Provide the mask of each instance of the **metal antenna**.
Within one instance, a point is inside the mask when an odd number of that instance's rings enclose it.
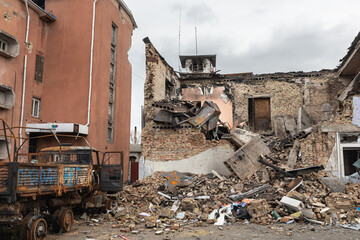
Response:
[[[197,38],[197,30],[196,19],[196,15],[195,17],[195,36],[196,50],[196,55],[198,55],[198,51]]]
[[[181,6],[180,4],[180,8],[179,23],[179,36],[178,45],[179,43],[178,50],[178,54],[180,58],[180,53],[181,53],[180,51],[181,45]],[[181,72],[181,62],[179,57],[178,62],[179,60],[179,72]]]

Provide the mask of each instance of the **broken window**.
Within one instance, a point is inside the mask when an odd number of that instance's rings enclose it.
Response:
[[[44,59],[45,58],[39,55],[36,55],[35,72],[35,80],[39,82],[42,82],[43,76]]]
[[[111,142],[112,140],[113,142],[113,130],[114,114],[115,94],[115,88],[116,68],[116,56],[117,50],[116,52],[117,38],[117,26],[114,24],[112,24],[111,42],[111,46],[110,69],[109,90],[109,95],[108,116],[107,140]]]
[[[32,102],[32,117],[39,118],[40,109],[40,105],[41,101],[40,99],[36,98],[33,97]]]

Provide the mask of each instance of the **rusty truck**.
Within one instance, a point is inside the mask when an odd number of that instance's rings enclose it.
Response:
[[[40,239],[45,239],[49,228],[54,232],[66,232],[71,230],[74,222],[74,209],[105,209],[110,206],[111,201],[107,196],[108,192],[118,192],[122,190],[123,184],[123,152],[119,151],[109,152],[100,152],[89,146],[71,146],[60,143],[58,134],[52,133],[53,137],[57,139],[58,146],[47,147],[36,153],[20,153],[25,141],[17,148],[15,135],[4,119],[0,119],[1,138],[14,140],[7,142],[6,149],[8,156],[8,161],[0,163],[0,230],[2,238],[35,240]],[[11,152],[10,142],[13,142],[13,152]]]

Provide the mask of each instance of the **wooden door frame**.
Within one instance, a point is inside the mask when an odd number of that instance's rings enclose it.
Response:
[[[269,130],[273,129],[272,128],[272,126],[271,121],[272,123],[271,114],[271,97],[273,97],[273,94],[265,94],[263,95],[256,95],[246,96],[246,97],[248,100],[248,122],[251,129],[251,130],[255,131],[259,131],[257,130],[255,130],[255,100],[258,99],[269,99],[269,118],[270,116]]]

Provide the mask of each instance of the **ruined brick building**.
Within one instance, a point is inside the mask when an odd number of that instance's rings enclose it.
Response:
[[[159,126],[154,119],[159,110],[153,106],[155,102],[167,99],[174,99],[186,101],[211,101],[217,103],[221,112],[219,120],[230,129],[245,125],[248,130],[267,135],[275,134],[278,138],[294,137],[298,133],[305,130],[312,132],[305,138],[300,140],[297,166],[308,166],[322,164],[335,174],[343,177],[355,171],[350,169],[344,176],[343,167],[348,168],[357,158],[357,151],[360,147],[356,142],[360,128],[350,123],[352,116],[352,96],[356,93],[358,76],[360,70],[359,35],[354,41],[347,54],[339,67],[335,69],[307,72],[297,72],[262,74],[245,73],[233,74],[221,74],[216,71],[216,55],[180,56],[183,71],[176,73],[173,69],[159,53],[148,38],[144,39],[146,47],[146,72],[144,112],[145,127],[142,133],[142,143],[147,171],[168,170],[190,171],[195,173],[208,172],[214,169],[225,174],[227,170],[222,166],[225,159],[234,152],[227,141],[212,139],[202,132],[200,128],[179,126],[175,128]],[[349,131],[356,137],[349,153],[342,146],[341,140],[343,135],[348,135]],[[349,87],[353,86],[350,92]]]
[[[3,16],[0,20],[0,116],[12,127],[23,127],[14,129],[17,138],[17,146],[24,142],[24,138],[49,134],[48,128],[59,134],[79,135],[85,137],[92,147],[100,151],[124,150],[124,158],[128,160],[129,154],[131,83],[131,65],[128,58],[132,34],[137,25],[131,12],[122,0],[75,0],[1,0],[0,11]],[[25,142],[22,151],[31,153],[51,144],[57,145],[56,141],[50,142],[49,138],[40,138]],[[5,142],[10,140],[2,138],[0,142],[0,161],[7,161]],[[84,141],[76,141],[66,138],[61,142],[86,145]],[[125,175],[127,175],[127,161],[125,161]],[[42,130],[30,128],[42,128]]]

